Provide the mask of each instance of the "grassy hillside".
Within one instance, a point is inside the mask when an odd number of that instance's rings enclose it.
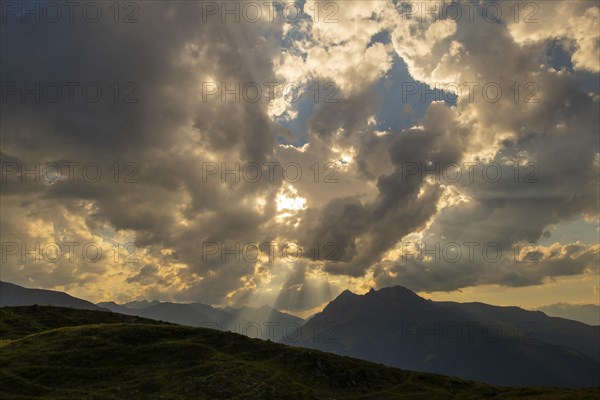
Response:
[[[97,313],[99,322],[111,322],[53,329],[14,340],[0,348],[0,399],[84,399],[89,400],[120,399],[194,399],[420,399],[596,399],[600,394],[600,389],[578,390],[529,389],[499,388],[439,375],[405,371],[313,350],[296,348],[220,331],[163,324],[141,320],[136,323],[112,323],[103,313]],[[35,312],[26,308],[0,310],[12,315],[13,321],[23,315],[24,325],[40,327],[48,318],[40,306]],[[65,315],[63,322],[68,325],[78,320],[90,324],[94,312],[75,310],[50,310],[55,316],[55,325],[61,323],[61,315]],[[129,317],[112,315],[117,318]]]
[[[26,336],[32,334],[63,327],[96,324],[125,323],[145,323],[160,324],[160,322],[143,318],[107,312],[85,310],[50,306],[37,306],[4,307],[0,307],[0,340],[10,340]]]

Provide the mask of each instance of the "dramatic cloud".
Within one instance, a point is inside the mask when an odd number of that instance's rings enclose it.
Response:
[[[2,279],[22,284],[75,291],[92,300],[153,298],[235,305],[264,302],[289,311],[313,310],[347,287],[357,290],[400,284],[420,291],[445,291],[490,284],[518,287],[542,284],[557,277],[598,273],[598,245],[575,237],[541,246],[540,239],[553,240],[550,227],[573,221],[598,221],[600,149],[599,142],[599,4],[587,1],[521,4],[517,15],[508,2],[436,3],[437,14],[419,8],[421,3],[378,1],[306,2],[296,7],[263,7],[260,17],[252,18],[241,1],[239,20],[202,2],[139,2],[117,15],[104,4],[99,22],[90,22],[81,14],[54,22],[19,9],[2,9],[2,186],[1,191]],[[492,261],[480,249],[502,249],[503,258]],[[457,261],[443,251],[457,244],[464,257]],[[472,260],[467,257],[472,242],[480,243]]]

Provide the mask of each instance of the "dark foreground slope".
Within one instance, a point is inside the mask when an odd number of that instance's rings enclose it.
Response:
[[[406,371],[313,350],[292,347],[214,330],[152,323],[137,323],[99,324],[60,328],[30,335],[4,344],[0,349],[0,399],[87,399],[92,400],[115,399],[302,399],[581,399],[596,399],[600,394],[599,389],[582,389],[578,390],[523,388],[501,388],[439,375]],[[24,310],[1,309],[16,314]],[[32,319],[31,313],[24,312],[24,318]]]

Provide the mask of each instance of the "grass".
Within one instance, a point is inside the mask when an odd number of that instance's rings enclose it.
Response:
[[[62,327],[75,326],[104,323],[146,323],[157,324],[160,322],[135,316],[130,316],[108,312],[85,310],[59,307],[34,305],[32,306],[10,307],[4,307],[0,308],[0,340],[7,340],[20,338],[31,334],[43,332],[48,330]]]
[[[17,307],[0,309],[1,336],[5,343],[0,348],[0,399],[98,400],[135,399],[187,400],[222,399],[372,399],[600,399],[600,389],[502,388],[440,375],[406,371],[314,350],[291,347],[227,332],[165,324],[143,319],[116,321],[128,317],[116,314],[51,307]],[[36,331],[17,338],[17,333]]]

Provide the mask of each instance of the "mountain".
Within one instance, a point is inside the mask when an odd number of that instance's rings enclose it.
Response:
[[[143,301],[134,301],[123,304],[123,306],[129,309],[142,309],[150,307],[161,303],[156,300],[151,301],[145,300],[141,300]]]
[[[570,347],[600,362],[600,327],[594,327],[580,322],[562,318],[548,316],[542,312],[525,310],[518,307],[508,307],[494,306],[482,303],[471,303],[439,302],[439,304],[469,319],[484,324],[495,324],[501,327],[502,331],[522,340],[536,339],[552,345]]]
[[[206,327],[206,325],[214,321],[208,314],[190,304],[183,304],[164,302],[145,308],[137,310],[138,312],[136,315],[151,319],[175,323],[183,325],[199,327]],[[228,315],[219,313],[221,318],[224,318]]]
[[[119,305],[113,302],[106,302],[97,304],[114,312],[129,315],[134,315],[159,321],[164,321],[184,325],[198,327],[210,327],[216,329],[221,326],[221,321],[227,321],[231,318],[228,313],[208,305],[197,303],[178,303],[153,301],[151,302],[144,301],[142,302],[134,302]]]
[[[98,303],[98,305],[114,312],[129,315],[134,315],[159,321],[164,321],[188,326],[209,328],[239,333],[247,336],[275,341],[281,339],[285,332],[294,330],[303,324],[304,320],[298,317],[281,312],[269,306],[258,308],[245,307],[238,309],[227,307],[222,309],[199,303],[192,303],[150,302],[144,301],[124,304],[120,305],[113,302]]]
[[[499,307],[478,303],[433,302],[420,297],[408,289],[398,286],[358,295],[346,290],[312,318],[294,334],[283,339],[284,343],[317,349],[385,364],[394,367],[452,375],[498,385],[558,386],[567,387],[600,386],[600,365],[597,344],[600,340],[600,328],[565,319],[549,317],[542,313],[523,310],[516,307]]]
[[[40,305],[51,305],[61,307],[67,307],[79,309],[96,310],[102,310],[102,308],[90,302],[73,297],[65,293],[51,290],[35,289],[26,288],[7,282],[0,282],[0,307],[13,306],[24,306],[37,304]]]
[[[123,305],[120,305],[112,301],[108,302],[100,302],[96,304],[98,306],[105,309],[112,311],[112,312],[127,315],[134,315],[139,312],[137,310],[128,308]]]
[[[536,399],[591,400],[600,397],[600,389],[513,388],[497,387],[446,376],[401,370],[360,360],[250,338],[237,334],[208,329],[168,325],[146,320],[126,321],[132,317],[103,312],[35,306],[0,309],[0,321],[12,320],[11,326],[38,326],[34,334],[10,338],[0,335],[0,398],[10,400],[73,400],[77,399],[112,400],[172,399],[184,400],[225,399],[281,399],[292,400],[349,399],[381,400],[406,399]],[[81,326],[71,326],[74,320],[80,322]],[[45,325],[52,320],[52,326]]]
[[[279,341],[289,332],[295,331],[305,323],[303,319],[293,315],[281,312],[269,306],[266,305],[259,308],[243,307],[239,309],[229,308],[225,309],[230,316],[227,326],[234,329],[228,329],[248,336],[275,341]]]
[[[548,315],[552,316],[565,318],[582,322],[586,324],[596,326],[600,325],[600,305],[594,304],[579,304],[558,303],[537,308]]]

